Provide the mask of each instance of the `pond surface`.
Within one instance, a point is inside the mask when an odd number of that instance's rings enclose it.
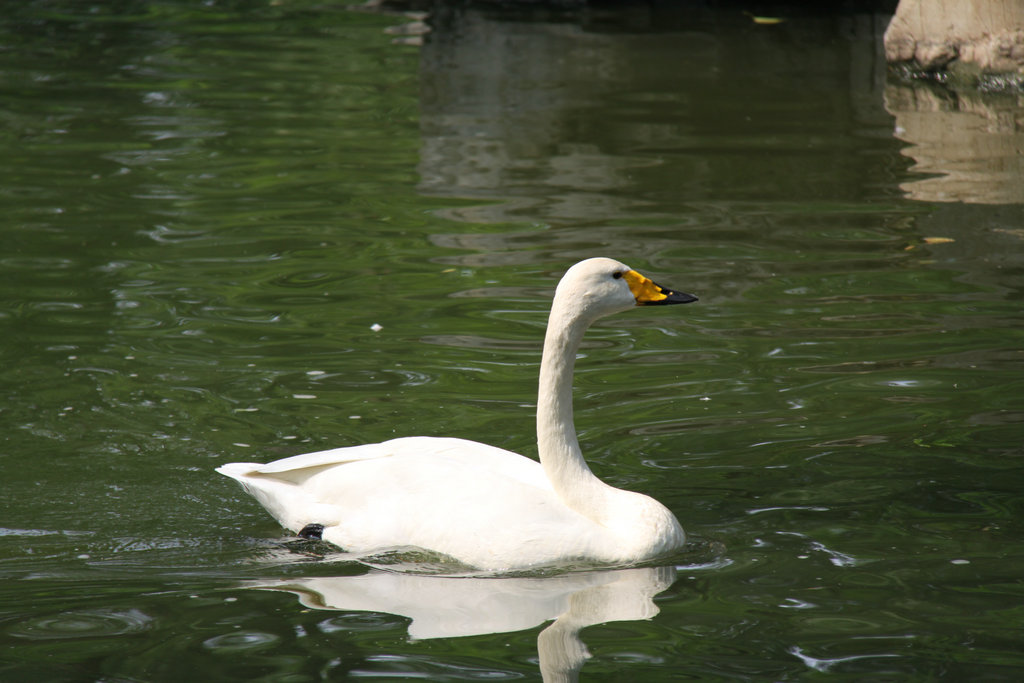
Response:
[[[428,18],[301,1],[261,3],[21,3],[0,19],[3,125],[0,140],[0,390],[0,502],[0,679],[13,681],[336,680],[356,678],[608,680],[1019,680],[1024,670],[1024,219],[1020,99],[1013,95],[956,93],[887,79],[879,54],[886,13],[756,17],[728,9],[521,12],[438,7]],[[358,564],[320,544],[293,539],[215,466],[417,434],[461,436],[534,455],[533,410],[545,314],[557,278],[577,259],[612,255],[701,301],[686,307],[639,309],[602,322],[589,333],[576,368],[576,422],[584,452],[605,481],[656,496],[678,515],[692,542],[668,567],[453,580]]]

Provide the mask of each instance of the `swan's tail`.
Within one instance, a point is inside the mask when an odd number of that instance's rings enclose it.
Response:
[[[251,495],[283,526],[297,533],[311,523],[330,524],[334,520],[322,517],[329,512],[321,509],[325,506],[311,499],[300,486],[287,479],[262,472],[265,465],[256,463],[229,463],[216,468],[216,471],[239,482],[247,493]]]

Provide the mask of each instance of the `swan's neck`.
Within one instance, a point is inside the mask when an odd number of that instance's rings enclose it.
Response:
[[[541,364],[537,413],[538,448],[542,467],[555,492],[566,506],[585,516],[607,531],[611,546],[602,546],[608,558],[618,561],[652,557],[681,546],[686,538],[681,526],[669,510],[656,501],[644,495],[615,488],[600,481],[591,471],[581,453],[573,421],[572,383],[575,358],[584,333],[594,318],[586,318],[574,307],[556,297],[549,319]]]
[[[555,491],[567,506],[599,523],[605,522],[608,493],[616,490],[600,481],[592,472],[584,459],[580,449],[573,421],[572,386],[575,357],[584,333],[591,321],[580,316],[569,307],[563,305],[556,299],[551,312],[546,333],[540,371],[537,417],[538,451],[542,466]]]

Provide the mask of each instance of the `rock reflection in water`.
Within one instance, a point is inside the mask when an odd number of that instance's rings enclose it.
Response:
[[[948,91],[926,84],[890,84],[885,91],[885,107],[895,118],[895,136],[911,145],[902,152],[916,162],[912,170],[926,176],[901,183],[900,187],[911,199],[930,202],[960,202],[976,204],[1003,204],[1024,203],[1024,110],[1020,97],[1003,94],[988,94],[975,91]]]

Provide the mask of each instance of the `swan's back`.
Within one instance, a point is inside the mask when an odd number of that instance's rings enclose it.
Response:
[[[380,466],[385,469],[396,467],[398,462],[405,463],[408,459],[423,460],[412,466],[417,470],[442,460],[455,461],[468,467],[488,469],[498,475],[541,487],[550,489],[550,484],[539,468],[539,463],[507,450],[464,439],[419,436],[398,438],[384,442],[331,449],[293,456],[266,464],[252,463],[228,463],[215,470],[243,483],[270,480],[289,483],[300,486],[316,475],[333,468],[379,460],[387,461]]]
[[[348,550],[366,552],[409,546],[433,550],[480,569],[497,569],[518,566],[524,552],[536,554],[532,564],[556,563],[559,559],[585,557],[595,542],[592,522],[566,507],[554,492],[539,463],[509,451],[471,441],[453,438],[407,437],[386,442],[303,454],[266,464],[230,463],[216,470],[236,480],[285,527],[297,532],[311,524],[324,525],[323,539]],[[548,552],[536,553],[539,546],[551,548]]]

